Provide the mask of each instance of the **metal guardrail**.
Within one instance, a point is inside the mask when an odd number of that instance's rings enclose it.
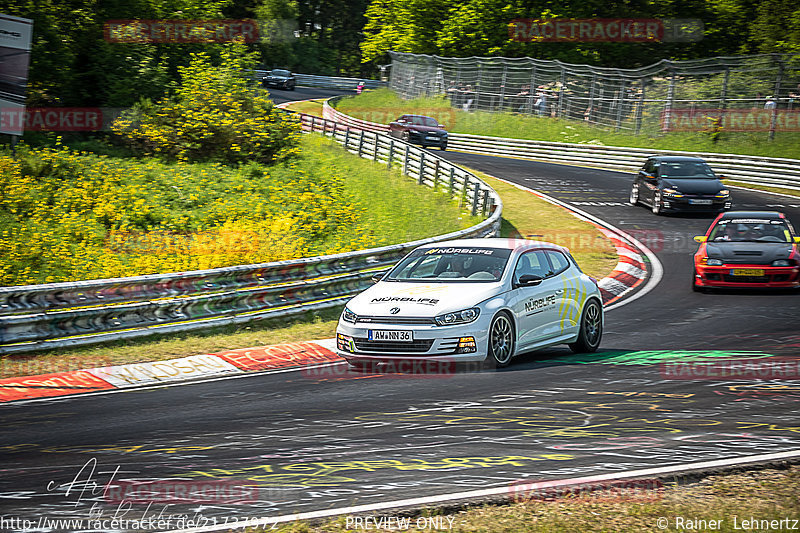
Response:
[[[426,239],[388,246],[333,255],[199,271],[26,286],[0,287],[0,354],[7,354],[191,330],[300,313],[339,305],[368,286],[374,273],[394,264],[411,250],[423,244],[454,239],[495,235],[499,231],[502,203],[496,192],[479,178],[434,154],[385,135],[361,130],[309,115],[298,114],[303,130],[323,133],[340,143],[353,154],[385,164],[388,168],[397,167],[420,184],[446,191],[470,209],[473,215],[482,214],[487,219],[470,228]]]
[[[323,76],[294,73],[298,86],[346,90],[355,90],[362,81],[366,89],[373,89],[387,86],[387,82],[372,79]],[[254,70],[256,79],[259,81],[264,77],[268,71],[262,70]]]
[[[610,170],[636,172],[642,165],[645,158],[651,155],[682,155],[702,157],[720,174],[726,178],[744,183],[800,190],[800,160],[729,154],[676,151],[551,142],[450,133],[448,143],[448,149],[487,155],[512,157],[546,162],[587,166]],[[326,102],[323,108],[323,116],[357,128],[362,128],[371,131],[388,131],[387,125],[356,119],[338,111],[329,104],[335,102],[341,97],[334,97]]]

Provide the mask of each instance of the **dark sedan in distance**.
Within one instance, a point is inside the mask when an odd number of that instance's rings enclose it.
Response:
[[[389,132],[391,136],[398,138],[410,143],[419,144],[424,148],[428,146],[437,146],[442,150],[446,150],[448,141],[448,135],[443,126],[439,124],[437,120],[431,117],[420,115],[403,115],[389,124]]]
[[[700,291],[710,288],[800,288],[800,240],[790,222],[783,213],[772,211],[730,211],[717,216],[705,235],[693,237],[701,245],[694,256],[693,290]]]
[[[720,212],[728,209],[733,205],[730,193],[705,161],[699,157],[679,156],[650,156],[637,174],[631,189],[629,201],[632,205],[643,204],[650,206],[654,214],[659,215],[672,211],[691,211]]]
[[[262,85],[266,88],[272,86],[274,86],[280,89],[290,90],[294,90],[296,86],[296,78],[290,71],[282,69],[274,69],[266,73],[268,74],[262,78]]]

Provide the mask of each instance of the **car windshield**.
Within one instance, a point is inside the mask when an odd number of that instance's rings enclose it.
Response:
[[[415,250],[401,261],[384,279],[384,281],[427,282],[495,282],[500,280],[510,257],[511,250],[503,249],[476,247],[436,247]]]
[[[290,76],[290,72],[286,70],[282,70],[278,69],[273,71],[270,73],[274,76],[286,77]]]
[[[691,178],[712,179],[717,178],[711,169],[705,162],[699,161],[662,161],[660,165],[660,176],[667,178],[677,178],[686,179]]]
[[[415,125],[433,127],[437,127],[439,126],[438,122],[434,119],[429,117],[419,116],[411,116],[408,120],[411,124]]]
[[[718,222],[709,235],[709,241],[714,242],[765,242],[788,243],[793,242],[791,229],[784,219],[723,219]]]

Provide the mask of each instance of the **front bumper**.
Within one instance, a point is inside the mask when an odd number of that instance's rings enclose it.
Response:
[[[447,136],[432,135],[422,132],[409,131],[409,142],[427,146],[446,146],[448,138]]]
[[[729,195],[727,198],[720,198],[708,196],[670,196],[664,195],[662,198],[662,205],[664,210],[671,211],[715,212],[719,212],[731,208],[732,201]]]
[[[350,362],[368,361],[421,360],[463,362],[482,361],[486,359],[488,346],[488,319],[484,325],[484,317],[479,317],[476,321],[468,324],[448,326],[379,324],[352,324],[340,320],[337,330],[337,344],[336,353]],[[413,342],[394,341],[369,341],[369,330],[395,330],[410,331],[413,336]],[[474,351],[463,353],[464,348],[459,348],[460,340],[471,336],[475,342]]]
[[[696,273],[695,280],[696,286],[705,287],[734,288],[793,288],[800,287],[800,270],[797,266],[783,267],[774,267],[767,265],[757,265],[729,264],[720,266],[695,265]],[[742,269],[763,271],[763,275],[736,275],[732,273],[734,269],[738,270]]]

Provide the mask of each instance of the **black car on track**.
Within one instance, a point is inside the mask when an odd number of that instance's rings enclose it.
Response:
[[[650,156],[637,174],[631,189],[629,201],[632,205],[644,204],[650,207],[655,215],[660,215],[672,211],[686,211],[719,212],[729,209],[732,205],[730,192],[704,160],[698,157],[682,156]]]
[[[294,90],[296,86],[296,78],[290,71],[282,69],[274,69],[266,73],[268,74],[262,78],[262,85],[266,88],[272,86],[274,86],[280,89],[290,90]]]
[[[436,119],[427,116],[407,114],[400,117],[389,124],[389,132],[391,136],[398,138],[410,143],[419,144],[424,148],[428,146],[437,146],[442,150],[446,150],[448,141],[448,133],[444,128]]]

